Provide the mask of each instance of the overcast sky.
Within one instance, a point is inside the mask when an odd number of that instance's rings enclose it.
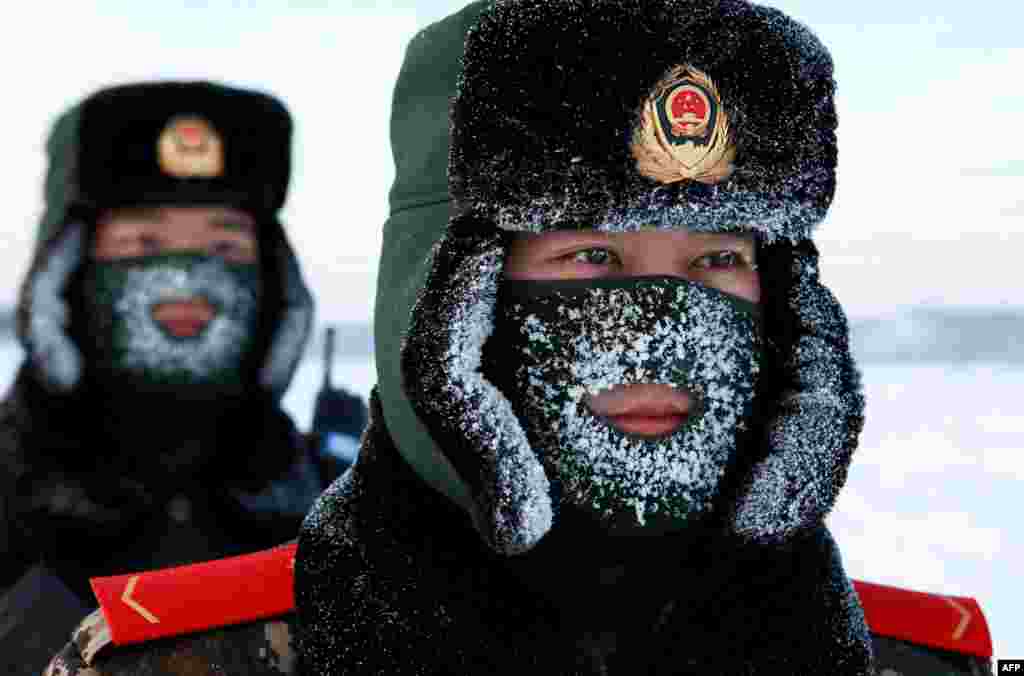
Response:
[[[319,320],[369,320],[388,188],[393,177],[388,139],[389,101],[405,46],[414,31],[464,5],[461,0],[382,2],[178,0],[162,1],[39,1],[21,4],[0,23],[0,60],[4,65],[3,127],[9,134],[0,155],[0,176],[6,208],[0,227],[0,305],[14,302],[42,205],[43,145],[48,127],[62,109],[100,86],[142,79],[205,78],[268,90],[285,100],[296,120],[295,172],[284,218],[319,305]],[[923,304],[1024,306],[1020,252],[1024,250],[1024,37],[1024,4],[1007,0],[778,0],[770,3],[809,23],[833,53],[838,84],[840,168],[838,197],[820,236],[825,278],[853,316],[888,314]],[[978,596],[999,623],[996,633],[1010,657],[1024,657],[1019,617],[1024,599],[1014,557],[1023,554],[1015,523],[1024,468],[1024,419],[1019,401],[1023,378],[998,371],[957,373],[964,388],[977,383],[989,398],[974,397],[955,387],[941,368],[924,391],[941,393],[925,405],[899,382],[903,371],[870,386],[867,441],[834,521],[854,574],[885,582]],[[948,418],[906,415],[916,405],[920,411],[950,407]]]
[[[70,103],[104,85],[148,78],[210,78],[268,90],[284,99],[296,118],[295,174],[284,216],[325,320],[369,319],[387,190],[393,177],[387,133],[391,92],[407,40],[416,29],[462,6],[462,0],[371,2],[217,0],[58,2],[24,3],[0,24],[0,58],[4,64],[6,90],[2,118],[8,135],[0,171],[8,208],[0,230],[0,303],[12,302],[25,267],[40,204],[44,137],[55,115]],[[1024,246],[1024,140],[1019,127],[1024,106],[1024,49],[1017,31],[1024,18],[1021,3],[984,0],[968,3],[945,0],[864,0],[852,3],[811,0],[771,2],[813,26],[835,55],[840,117],[840,188],[830,217],[820,232],[826,279],[853,315],[867,315],[915,304],[1024,304],[1018,258]]]

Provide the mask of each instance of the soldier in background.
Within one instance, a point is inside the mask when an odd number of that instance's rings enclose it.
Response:
[[[3,673],[38,673],[95,601],[89,577],[200,561],[268,547],[294,538],[301,518],[328,480],[280,403],[307,341],[314,306],[278,217],[289,183],[292,121],[283,104],[268,95],[204,82],[164,82],[118,86],[94,93],[58,119],[49,138],[45,210],[31,267],[22,287],[17,328],[27,356],[0,410],[0,570]]]

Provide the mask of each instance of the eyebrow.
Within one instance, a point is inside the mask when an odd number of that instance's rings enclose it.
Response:
[[[125,207],[111,210],[105,220],[111,221],[122,219],[132,220],[155,223],[162,223],[165,221],[163,212],[159,208],[137,207]]]

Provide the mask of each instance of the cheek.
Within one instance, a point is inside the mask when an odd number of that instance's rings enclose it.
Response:
[[[743,270],[736,278],[736,288],[733,293],[754,303],[759,303],[761,298],[761,286],[759,273],[755,270]]]
[[[754,303],[760,303],[761,287],[759,273],[753,270],[743,269],[741,270],[733,270],[715,273],[709,273],[705,279],[696,279],[696,280],[716,289],[744,299]]]
[[[92,249],[92,257],[97,260],[112,260],[120,258],[141,256],[144,252],[140,243],[136,241],[127,240],[119,240],[111,238],[97,238],[94,243]]]

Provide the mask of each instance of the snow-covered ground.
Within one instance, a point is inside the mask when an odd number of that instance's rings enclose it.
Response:
[[[1024,363],[978,362],[868,363],[862,365],[868,404],[867,423],[849,481],[829,522],[842,548],[848,572],[855,578],[928,591],[975,597],[985,612],[994,638],[996,657],[1024,657],[1024,634],[1021,620],[1024,596],[1019,567],[1024,558],[1024,528],[1021,524],[1021,492],[1024,485]],[[310,425],[314,399],[323,377],[323,359],[312,355],[303,362],[283,403],[303,430]],[[372,357],[341,355],[335,357],[334,381],[366,397],[375,379]],[[11,340],[0,342],[0,387],[7,388],[20,357],[20,349]]]
[[[868,404],[865,430],[845,489],[829,522],[839,541],[849,574],[859,579],[935,592],[974,597],[979,601],[991,627],[996,657],[1007,658],[1024,654],[1024,636],[1021,610],[1024,606],[1024,586],[1020,582],[1020,562],[1024,560],[1024,527],[1021,523],[1022,487],[1024,483],[1024,365],[996,363],[946,363],[905,365],[866,364],[862,367]]]

